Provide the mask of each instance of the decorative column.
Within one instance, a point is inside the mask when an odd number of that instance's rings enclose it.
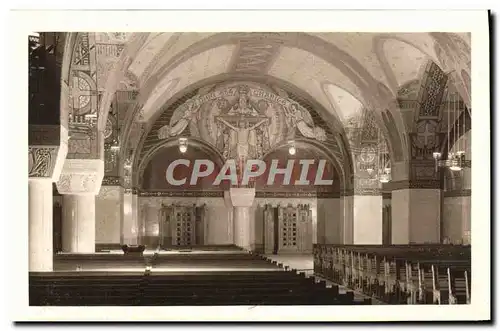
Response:
[[[471,205],[470,164],[466,164],[460,171],[452,171],[448,169],[443,169],[444,173],[445,187],[443,202],[443,210],[442,214],[443,220],[443,228],[442,230],[443,242],[457,244],[470,244],[471,230]]]
[[[369,189],[356,188],[353,198],[353,244],[365,245],[369,244],[378,245],[382,244],[383,232],[383,223],[382,219],[383,203],[382,194],[379,188]]]
[[[233,206],[231,200],[230,191],[225,191],[224,194],[224,203],[226,207],[228,215],[227,232],[227,237],[229,242],[231,242],[235,243],[234,233],[233,228],[234,230],[233,210]]]
[[[250,209],[253,204],[255,196],[255,188],[230,188],[229,193],[234,212],[233,216],[234,228],[233,234],[234,238],[234,243],[238,246],[250,250],[252,245],[251,238],[252,222],[254,222]]]
[[[385,169],[387,165],[385,160],[389,158],[386,144],[373,110],[369,109],[362,109],[358,116],[358,120],[354,122],[347,128],[347,132],[353,164],[352,186],[348,185],[343,194],[341,202],[343,215],[343,243],[364,245],[369,244],[382,244],[382,234],[383,230],[382,217],[382,196],[380,190],[380,176],[385,175]],[[348,179],[346,184],[350,184]]]
[[[359,148],[353,148],[353,154],[355,169],[353,181],[354,185],[354,190],[352,198],[352,244],[367,245],[378,245],[382,244],[383,231],[382,212],[382,198],[380,178],[386,166],[384,157],[387,153],[385,142],[381,137],[377,130],[373,129],[374,122],[368,121],[362,131],[362,142]]]
[[[57,185],[58,190],[63,196],[63,219],[62,223],[63,243],[63,252],[78,253],[91,253],[95,252],[95,222],[95,198],[99,191],[101,186],[104,173],[104,161],[97,159],[67,159],[64,165],[63,170]]]
[[[80,253],[91,253],[95,252],[95,196],[91,194],[65,194],[63,197],[63,210],[62,214],[63,218],[62,229],[62,248],[63,252]]]
[[[52,196],[52,183],[51,178],[35,179],[30,178],[29,181],[29,272],[52,271],[53,269],[53,226],[52,221],[53,217]]]
[[[317,244],[339,244],[343,243],[343,224],[344,218],[341,212],[341,197],[318,198],[317,201],[317,227],[316,231],[317,235]]]
[[[30,125],[29,132],[29,142],[28,157],[29,161],[28,166],[29,212],[29,272],[49,272],[53,271],[53,195],[52,184],[54,180],[59,177],[64,159],[67,153],[67,132],[63,127],[55,126]]]
[[[391,244],[395,245],[402,244],[420,244],[441,243],[441,208],[442,194],[439,173],[435,171],[435,164],[431,154],[427,153],[424,159],[414,159],[406,165],[409,169],[409,179],[405,179],[398,176],[385,186],[391,191],[391,211],[392,215],[391,220]]]
[[[354,225],[353,216],[354,216],[353,211],[353,204],[354,202],[352,192],[344,192],[344,194],[340,199],[340,203],[339,214],[341,222],[340,223],[340,227],[341,243],[347,245],[353,245],[353,230]]]
[[[391,208],[392,212],[392,244],[413,244],[440,243],[442,230],[441,217],[441,206],[442,196],[440,174],[436,169],[436,165],[433,154],[441,151],[445,144],[449,133],[448,118],[456,107],[453,86],[449,81],[449,74],[445,73],[439,66],[432,62],[427,65],[419,89],[418,93],[410,93],[417,97],[410,101],[406,110],[408,116],[404,117],[405,124],[408,135],[408,156],[397,165],[393,165],[393,177],[388,186],[392,192]],[[402,169],[396,172],[397,168]]]
[[[50,52],[49,49],[58,49],[65,46],[65,33],[40,33],[40,36],[30,36],[28,42],[29,82],[28,87],[29,99],[28,110],[29,114],[28,119],[29,128],[28,133],[28,156],[29,224],[28,267],[30,272],[48,272],[53,271],[53,194],[52,183],[59,178],[63,164],[68,152],[68,86],[65,79],[60,79],[58,63],[62,63],[61,52],[56,51]],[[59,41],[58,47],[53,42],[55,38]]]
[[[138,243],[139,220],[138,215],[138,196],[130,189],[123,189],[121,208],[122,229],[121,234],[121,244],[128,245],[137,245]]]
[[[439,170],[437,172],[433,153],[438,147],[438,143],[443,137],[438,131],[439,125],[437,117],[439,106],[435,110],[423,112],[428,116],[422,116],[415,125],[415,132],[409,134],[411,159],[404,164],[397,165],[401,167],[406,167],[406,171],[398,171],[399,175],[394,173],[393,180],[387,185],[392,192],[391,210],[392,216],[391,243],[395,245],[402,244],[428,244],[441,242],[441,207],[442,195]],[[423,113],[420,108],[418,113]]]
[[[440,213],[441,191],[438,185],[432,182],[414,182],[410,181],[406,183],[393,183],[398,186],[392,189],[392,244],[396,245],[401,244],[409,244],[440,243]]]

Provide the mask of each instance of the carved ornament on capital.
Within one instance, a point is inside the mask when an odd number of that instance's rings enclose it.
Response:
[[[121,191],[121,187],[119,186],[105,186],[103,185],[100,189],[98,196],[99,198],[104,199],[118,200],[120,196]]]
[[[60,194],[82,195],[87,194],[98,195],[101,188],[102,182],[104,175],[104,164],[102,160],[94,159],[67,159],[63,167],[62,173],[59,179],[56,183],[57,188]]]
[[[255,197],[255,189],[253,188],[230,188],[229,193],[231,201],[233,207],[251,207],[253,204]]]
[[[31,178],[45,178],[54,180],[58,179],[65,159],[67,154],[67,145],[68,137],[67,130],[63,127],[59,125],[29,125],[28,168],[28,176]]]
[[[59,146],[29,146],[28,151],[28,176],[31,178],[52,178],[57,161]]]

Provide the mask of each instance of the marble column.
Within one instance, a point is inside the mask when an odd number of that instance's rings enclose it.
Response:
[[[323,199],[319,198],[317,200],[317,206],[316,210],[317,216],[317,221],[316,230],[317,234],[316,241],[315,243],[320,244],[326,244],[325,233],[326,213],[325,209],[326,205],[325,201],[327,201],[327,199]],[[340,212],[337,216],[338,219],[340,216]]]
[[[67,194],[63,196],[62,219],[63,217],[62,230],[62,248],[63,252],[80,253],[94,253],[95,251],[96,236],[95,217],[95,196],[90,194],[78,195]]]
[[[230,188],[229,193],[233,209],[233,219],[234,229],[233,233],[235,246],[236,245],[248,250],[252,250],[252,222],[256,221],[252,217],[251,209],[255,196],[255,188]]]
[[[224,195],[224,203],[227,210],[228,216],[227,231],[228,241],[231,242],[235,243],[234,230],[234,220],[233,216],[234,212],[233,207],[231,200],[230,192],[225,190]]]
[[[29,272],[49,272],[53,270],[53,207],[52,202],[53,198],[52,191],[52,180],[49,178],[44,178],[40,179],[29,179]]]
[[[104,173],[104,164],[102,160],[94,159],[67,159],[64,164],[61,175],[58,182],[56,183],[59,193],[63,195],[63,208],[62,231],[63,251],[73,253],[91,253],[95,252],[96,236],[95,200],[101,186]]]
[[[53,192],[52,183],[59,178],[68,150],[68,133],[65,127],[58,125],[29,125],[29,132],[28,165],[28,179],[29,201],[28,209],[29,219],[29,247],[28,264],[30,272],[49,272],[53,271]]]
[[[136,194],[132,194],[131,190],[125,190],[121,196],[121,211],[121,244],[128,245],[137,245],[138,243],[139,222],[138,213],[138,198]]]
[[[459,172],[449,172],[445,178],[445,186],[446,190],[444,193],[442,218],[443,216],[443,229],[442,231],[443,239],[450,243],[459,244],[470,244],[471,230],[471,185],[470,181],[471,171],[471,167],[465,167]]]
[[[342,204],[340,198],[318,198],[317,203],[317,230],[318,238],[317,236],[318,243],[331,244],[343,244],[343,223],[344,221],[343,212],[341,212]]]
[[[353,198],[353,244],[360,245],[378,245],[382,244],[382,234],[383,230],[382,215],[382,210],[383,204],[382,195],[375,194],[373,195],[355,195]]]
[[[341,222],[340,224],[340,228],[342,244],[349,245],[353,244],[354,212],[353,207],[354,203],[354,199],[352,195],[345,195],[340,198],[340,207],[339,209]]]
[[[441,190],[432,188],[420,189],[406,188],[392,191],[392,244],[411,244],[440,243]]]
[[[444,238],[450,243],[459,244],[470,244],[470,234],[471,202],[470,190],[464,190],[462,191],[454,191],[444,192],[443,207],[443,229],[442,233]]]

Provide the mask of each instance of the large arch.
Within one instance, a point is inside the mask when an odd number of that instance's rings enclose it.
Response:
[[[303,91],[289,83],[279,80],[274,77],[256,77],[225,75],[219,75],[211,77],[187,87],[183,90],[176,93],[162,108],[165,111],[174,106],[178,107],[180,100],[185,100],[186,96],[190,96],[199,89],[205,86],[211,86],[221,82],[240,81],[244,79],[247,81],[253,81],[261,84],[276,85],[288,92],[299,97],[308,103],[319,113],[321,117],[338,137],[337,143],[339,155],[331,152],[330,153],[334,158],[339,171],[346,180],[349,178],[353,168],[349,157],[345,158],[350,154],[348,147],[349,145],[344,142],[345,133],[342,125],[335,116]],[[156,120],[160,117],[161,113],[157,113],[154,119],[152,119],[143,132],[135,153],[134,154],[134,170],[138,163],[142,163],[141,156],[145,141],[153,127]],[[131,121],[133,121],[133,117],[129,117],[125,128],[130,128]],[[122,135],[126,140],[127,131],[124,131]],[[343,181],[344,184],[348,186],[347,182]],[[342,154],[342,158],[338,157]]]
[[[116,81],[119,76],[119,72],[126,72],[137,56],[143,56],[144,52],[157,53],[149,56],[153,60],[146,65],[144,73],[139,77],[141,93],[137,104],[145,104],[151,92],[161,80],[179,65],[196,55],[211,49],[225,45],[232,45],[244,41],[256,41],[270,43],[275,43],[287,48],[302,50],[326,62],[346,75],[359,89],[359,98],[367,107],[376,110],[379,123],[391,145],[393,157],[398,161],[407,159],[406,152],[406,139],[402,137],[404,130],[404,124],[396,109],[393,90],[394,80],[390,78],[390,73],[385,70],[386,77],[378,81],[371,73],[373,69],[365,69],[368,63],[350,55],[345,44],[338,46],[326,36],[303,33],[219,33],[203,35],[199,35],[194,43],[186,43],[187,34],[170,34],[166,35],[168,41],[162,49],[150,51],[149,47],[154,39],[161,36],[142,33],[131,35],[125,48],[107,80],[106,89],[100,102],[98,122],[98,132],[104,130],[111,98],[116,90]],[[436,55],[428,53],[428,38],[412,42],[412,37],[407,34],[378,34],[374,34],[372,39],[376,48],[383,48],[384,40],[396,40],[410,45],[435,59]],[[387,129],[381,115],[386,110],[392,112],[393,124],[391,128]],[[454,35],[445,40],[442,35],[430,34],[430,38],[448,46]],[[162,53],[171,55],[167,62],[162,63]],[[387,131],[397,128],[399,135],[391,134]],[[377,59],[380,64],[384,68],[384,60]],[[132,107],[136,113],[142,107]],[[458,53],[460,49],[455,47],[454,51]],[[180,44],[189,45],[183,48]]]
[[[142,160],[141,163],[132,168],[132,173],[137,175],[133,177],[133,183],[135,187],[142,187],[142,180],[145,168],[151,160],[160,150],[168,148],[178,148],[178,138],[171,138],[160,142],[151,149]],[[219,167],[222,167],[224,163],[224,159],[218,150],[203,140],[193,137],[189,137],[189,146],[197,148],[203,151],[207,154],[211,156],[211,160]]]
[[[319,156],[325,157],[326,161],[331,163],[336,171],[337,178],[334,178],[339,180],[338,185],[334,187],[342,191],[347,190],[352,188],[352,180],[350,183],[349,178],[346,178],[345,173],[346,172],[344,164],[340,164],[337,158],[323,145],[312,139],[303,138],[294,140],[294,146],[297,150],[301,149],[311,151]],[[264,160],[271,156],[272,154],[276,152],[284,149],[288,150],[289,144],[285,142],[284,143],[276,146],[272,149],[267,152],[262,158]]]
[[[359,86],[362,94],[361,99],[368,105],[375,110],[382,109],[393,100],[390,96],[385,93],[378,93],[380,83],[373,78],[363,67],[362,65],[337,47],[318,37],[306,34],[294,34],[270,35],[255,33],[257,34],[251,34],[251,38],[266,38],[266,41],[275,42],[290,47],[295,47],[306,51],[325,60],[325,61],[338,68]],[[157,74],[153,74],[143,86],[144,91],[152,90],[161,79],[172,71],[176,66],[197,54],[199,54],[212,48],[227,44],[232,44],[245,37],[246,34],[234,34],[222,33],[209,36],[180,52],[159,69]],[[138,103],[144,103],[148,96],[147,92],[140,96]],[[395,116],[397,127],[402,128],[401,122]],[[400,150],[405,150],[405,148],[400,148]]]

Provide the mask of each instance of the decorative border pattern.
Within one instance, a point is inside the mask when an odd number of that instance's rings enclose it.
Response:
[[[59,179],[56,183],[58,191],[62,194],[92,194],[97,195],[99,193],[103,179],[104,171],[104,162],[99,159],[66,159]]]
[[[379,196],[383,194],[379,188],[364,188],[360,187],[362,188],[355,188],[354,191],[354,195],[359,196]]]
[[[406,180],[400,181],[390,182],[384,185],[384,189],[391,191],[405,189],[442,189],[440,180],[428,179],[430,180],[420,180],[416,181],[412,180]]]
[[[304,191],[300,192],[267,192],[257,191],[255,196],[258,198],[340,198],[340,192],[313,192],[315,191],[307,192]]]
[[[121,187],[117,186],[101,186],[100,190],[97,196],[100,199],[115,199],[113,200],[119,199],[121,193]]]
[[[223,197],[225,192],[221,191],[178,191],[140,191],[137,192],[139,197]]]
[[[398,98],[397,103],[400,109],[416,109],[419,105],[418,101],[414,100],[403,100],[399,99]]]
[[[112,176],[105,176],[103,179],[102,185],[105,186],[121,186],[121,182],[120,177]]]
[[[141,197],[224,197],[224,191],[141,191],[133,188],[132,193],[137,195]],[[261,192],[256,192],[255,197],[258,198],[341,198],[341,192],[265,192],[259,191]]]
[[[471,196],[471,189],[463,189],[461,190],[444,191],[443,193],[444,197],[464,197]]]
[[[100,187],[98,180],[99,175],[94,173],[62,173],[58,182],[57,183],[57,188],[61,194],[98,194]]]

